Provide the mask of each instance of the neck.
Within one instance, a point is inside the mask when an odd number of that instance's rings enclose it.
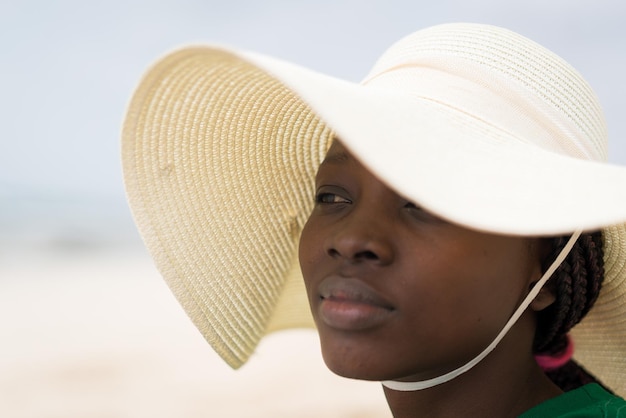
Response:
[[[520,332],[525,333],[535,328],[525,329],[528,322],[523,320],[516,325],[495,350],[474,368],[450,381],[424,390],[401,392],[384,387],[385,396],[395,418],[407,418],[428,416],[433,418],[448,417],[484,417],[488,416],[507,417],[515,417],[534,406],[561,393],[560,389],[551,382],[537,365],[533,357],[531,347],[520,348],[515,342],[520,340],[514,335]]]

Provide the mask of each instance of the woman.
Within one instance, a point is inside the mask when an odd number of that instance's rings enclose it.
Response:
[[[606,131],[596,97],[578,73],[551,52],[510,31],[485,25],[449,24],[418,31],[390,47],[359,86],[263,56],[208,47],[183,48],[160,60],[145,76],[133,97],[124,127],[123,152],[126,187],[135,218],[158,267],[190,317],[216,351],[235,368],[245,362],[266,331],[311,324],[302,278],[328,367],[339,375],[382,382],[394,416],[557,416],[565,413],[626,414],[624,401],[593,382],[597,380],[616,393],[625,393],[623,349],[626,339],[624,303],[626,215],[626,170],[598,162],[606,159]],[[569,338],[568,331],[586,315],[595,301],[596,306]],[[575,357],[585,368],[571,360],[574,339]]]

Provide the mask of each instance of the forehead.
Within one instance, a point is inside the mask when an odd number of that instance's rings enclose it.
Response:
[[[344,164],[351,161],[354,161],[354,158],[342,143],[338,140],[334,139],[331,145],[328,150],[324,159],[321,164],[321,166],[327,165]]]

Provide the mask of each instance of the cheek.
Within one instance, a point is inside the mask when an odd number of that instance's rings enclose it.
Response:
[[[321,255],[321,243],[319,242],[320,234],[316,234],[316,229],[312,226],[310,222],[307,222],[302,230],[299,243],[298,255],[301,270],[307,291],[309,290],[314,271],[314,268],[317,264]]]
[[[488,328],[501,326],[506,322],[526,293],[528,269],[524,252],[518,250],[519,246],[505,246],[504,243],[495,242],[491,245],[467,245],[456,247],[448,246],[451,250],[439,253],[436,257],[422,261],[423,280],[428,280],[428,284],[413,285],[421,288],[407,293],[422,294],[422,300],[438,313],[434,317],[434,321],[441,327],[461,328],[480,323]]]
[[[526,249],[515,242],[511,246],[504,243],[499,246],[488,248],[478,263],[477,269],[485,273],[474,278],[477,284],[474,294],[476,298],[489,307],[501,317],[507,320],[527,294],[530,277],[530,260]]]

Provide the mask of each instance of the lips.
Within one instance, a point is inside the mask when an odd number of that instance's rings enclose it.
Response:
[[[347,331],[359,331],[378,327],[393,317],[395,310],[393,305],[386,300],[375,290],[363,281],[356,278],[345,278],[338,276],[330,276],[321,282],[319,288],[320,303],[318,307],[318,311],[321,321],[331,328]]]

